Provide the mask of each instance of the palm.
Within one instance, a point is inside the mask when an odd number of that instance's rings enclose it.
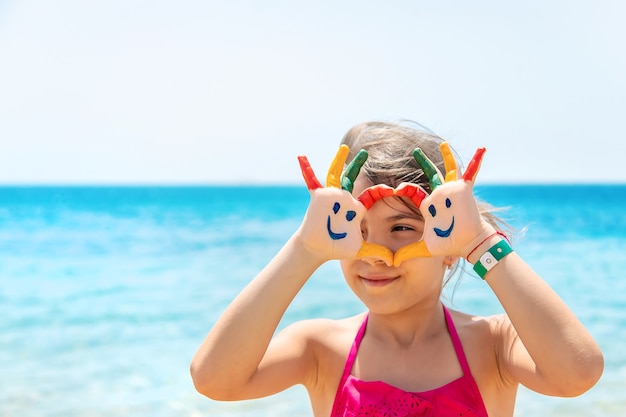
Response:
[[[349,175],[341,177],[341,170],[346,160],[349,149],[343,145],[339,150],[329,169],[325,188],[321,185],[305,156],[299,156],[300,167],[311,196],[309,207],[301,228],[301,235],[306,245],[313,251],[322,255],[327,259],[346,259],[355,258],[363,243],[360,228],[361,221],[366,211],[365,207],[350,194],[352,183],[367,155],[360,154],[353,162],[348,169]]]

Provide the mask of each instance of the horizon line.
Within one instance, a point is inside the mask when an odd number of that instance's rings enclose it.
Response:
[[[109,187],[124,188],[148,187],[161,188],[170,188],[181,187],[181,188],[202,187],[305,187],[305,183],[289,182],[230,182],[218,181],[214,182],[208,181],[206,182],[31,182],[0,183],[0,188],[33,188],[76,187],[105,188]],[[475,187],[486,186],[574,186],[578,185],[593,186],[604,186],[608,185],[615,186],[626,186],[626,180],[614,181],[537,181],[530,180],[526,181],[489,181],[479,182],[474,185]]]

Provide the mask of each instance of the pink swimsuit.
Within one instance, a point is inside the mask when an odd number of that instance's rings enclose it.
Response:
[[[463,376],[439,388],[423,392],[416,393],[406,392],[400,389],[380,381],[362,381],[351,375],[351,370],[367,325],[367,315],[360,328],[347,359],[343,375],[339,385],[330,417],[400,417],[425,416],[484,417],[488,416],[481,396],[466,359],[462,346],[451,317],[444,305],[446,322],[457,357],[463,371]]]

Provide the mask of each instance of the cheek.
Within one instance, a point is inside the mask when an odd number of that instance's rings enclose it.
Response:
[[[359,279],[357,277],[358,273],[356,264],[361,261],[357,260],[340,260],[340,265],[343,275],[344,279],[349,287],[354,291],[356,283]]]
[[[354,264],[358,261],[354,260],[340,260],[339,263],[340,263],[340,267],[345,279],[349,282],[351,276],[355,273],[355,269]]]
[[[444,257],[422,257],[420,258],[414,258],[406,260],[402,264],[403,268],[411,271],[410,274],[417,276],[421,279],[425,279],[440,284],[446,271],[446,267],[444,264]]]

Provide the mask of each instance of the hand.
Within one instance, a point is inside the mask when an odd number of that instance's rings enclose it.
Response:
[[[428,178],[431,186],[432,192],[421,201],[419,208],[425,220],[425,226],[423,240],[426,246],[432,255],[467,256],[470,251],[484,239],[495,232],[494,228],[484,220],[479,211],[473,193],[473,188],[486,148],[480,148],[476,151],[464,174],[459,178],[460,173],[457,168],[456,162],[447,143],[443,142],[440,146],[446,172],[445,178],[442,184],[442,176],[435,166],[418,147],[414,152],[414,156]]]
[[[319,254],[324,261],[334,259],[350,259],[358,257],[364,243],[361,232],[361,222],[366,211],[365,206],[351,195],[353,185],[361,167],[367,158],[367,153],[363,150],[359,152],[355,158],[346,169],[345,174],[341,175],[342,169],[350,149],[343,144],[338,151],[328,171],[326,182],[326,187],[322,187],[305,155],[298,158],[303,176],[311,197],[309,207],[299,231],[300,239],[308,249],[315,253]],[[387,253],[386,257],[393,256]]]

